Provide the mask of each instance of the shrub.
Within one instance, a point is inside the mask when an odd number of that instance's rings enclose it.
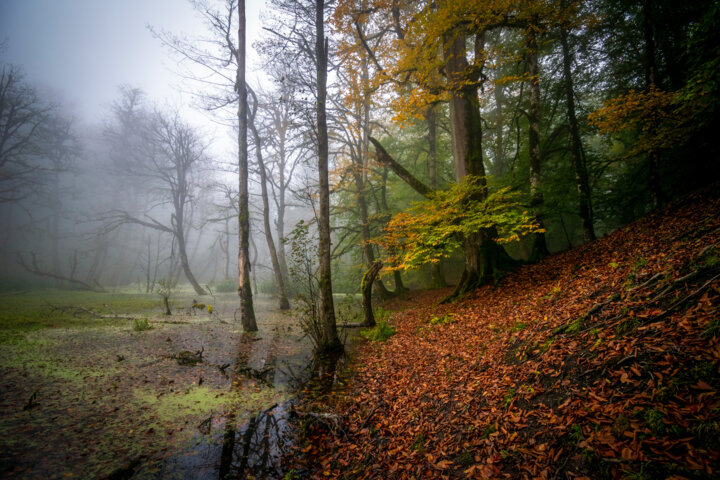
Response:
[[[149,330],[153,328],[149,323],[148,319],[146,318],[138,319],[140,318],[135,318],[133,321],[133,330],[139,332]]]
[[[376,326],[370,329],[362,331],[361,333],[364,337],[370,341],[375,342],[383,342],[396,333],[396,329],[392,326],[384,319],[377,321]]]

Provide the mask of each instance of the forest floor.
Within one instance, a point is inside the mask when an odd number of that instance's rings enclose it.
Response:
[[[218,478],[219,474],[243,478],[246,471],[257,470],[274,478],[281,475],[278,470],[289,397],[310,376],[312,347],[291,314],[280,312],[271,297],[254,299],[260,332],[244,335],[234,317],[237,293],[198,297],[213,305],[213,309],[191,309],[193,295],[190,291],[173,295],[173,316],[161,316],[161,299],[158,295],[47,291],[1,294],[0,333],[0,478],[67,478]]]
[[[397,332],[384,343],[368,343],[360,348],[349,394],[326,408],[340,415],[344,422],[335,426],[316,425],[307,435],[308,445],[297,451],[295,472],[312,472],[316,478],[535,478],[558,479],[617,478],[640,479],[708,479],[720,476],[720,202],[717,188],[690,196],[590,244],[557,254],[535,265],[524,266],[494,286],[484,286],[456,303],[438,305],[450,290],[414,292],[384,305]]]

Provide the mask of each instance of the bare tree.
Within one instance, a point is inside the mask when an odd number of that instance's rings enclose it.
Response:
[[[253,100],[253,106],[250,116],[249,125],[253,135],[254,140],[256,157],[260,178],[261,194],[263,206],[263,222],[266,240],[277,287],[278,298],[281,310],[288,310],[290,307],[286,292],[285,283],[278,258],[277,251],[272,235],[270,220],[270,211],[267,184],[267,173],[263,158],[261,137],[255,123],[258,107],[258,100],[256,94],[250,89]]]
[[[120,148],[125,154],[116,167],[127,176],[136,179],[138,189],[156,201],[138,213],[131,210],[114,209],[100,216],[100,220],[104,222],[104,231],[108,232],[122,225],[133,224],[167,233],[172,236],[183,272],[197,294],[202,295],[206,293],[193,275],[187,253],[188,237],[191,225],[192,207],[191,202],[198,187],[196,172],[198,164],[206,161],[205,152],[206,146],[192,127],[181,120],[177,113],[169,115],[157,111],[151,114],[139,108],[133,98],[129,98],[126,90],[124,100],[132,109],[119,109],[122,115],[116,111],[116,124],[107,129],[106,135],[111,144]],[[156,216],[169,213],[169,220],[164,222]]]
[[[32,192],[31,187],[37,183],[36,174],[40,167],[37,161],[41,153],[38,141],[42,127],[48,119],[53,107],[39,100],[33,88],[25,83],[22,74],[18,68],[8,65],[2,65],[0,76],[0,203],[20,201]]]

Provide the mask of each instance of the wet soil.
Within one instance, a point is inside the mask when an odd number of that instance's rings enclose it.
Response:
[[[189,305],[171,318],[145,311],[151,330],[135,331],[132,319],[114,323],[98,317],[96,326],[42,329],[25,333],[15,341],[0,344],[0,476],[8,478],[102,478],[115,479],[174,478],[283,478],[283,458],[291,455],[297,439],[297,422],[291,421],[298,392],[324,391],[337,385],[338,373],[324,362],[313,360],[311,343],[303,335],[292,315],[278,310],[273,298],[256,298],[259,333],[243,333],[233,314],[238,300],[235,294],[218,294],[213,300],[213,313],[191,309],[192,298],[175,302]],[[322,389],[312,385],[314,378],[321,378]],[[197,362],[181,361],[192,356]]]

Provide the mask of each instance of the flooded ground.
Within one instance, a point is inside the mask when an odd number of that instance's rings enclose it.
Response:
[[[319,389],[336,385],[338,376],[335,365],[313,359],[311,341],[304,337],[292,315],[278,310],[273,298],[256,298],[259,333],[243,333],[233,314],[238,303],[235,293],[201,298],[212,305],[212,309],[191,308],[193,301],[190,295],[175,300],[174,316],[159,316],[159,305],[129,314],[116,312],[78,325],[64,325],[3,334],[0,346],[0,412],[0,475],[9,478],[107,478],[111,479],[176,478],[283,478],[282,458],[290,454],[294,437],[290,419],[298,391],[310,381]],[[160,303],[154,298],[147,298],[149,304]],[[150,329],[142,330],[145,317]]]

